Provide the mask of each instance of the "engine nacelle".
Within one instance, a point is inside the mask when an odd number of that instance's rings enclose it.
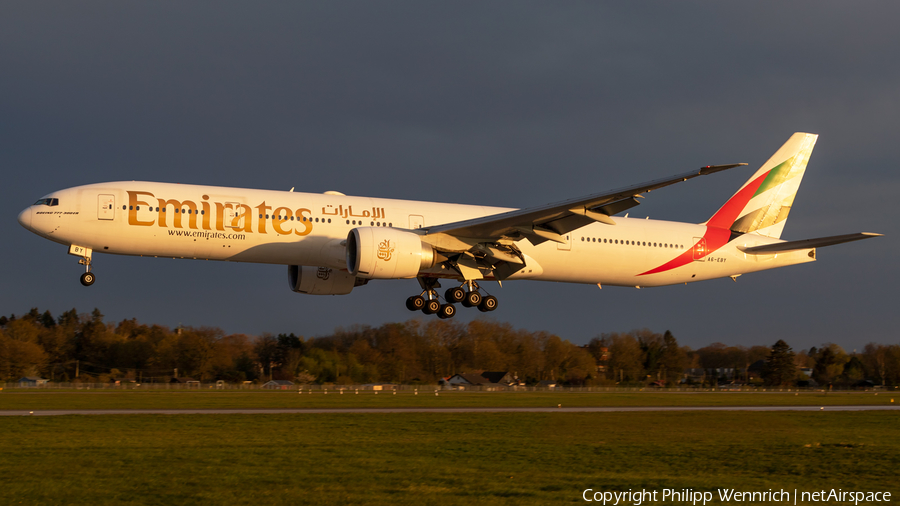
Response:
[[[353,288],[358,285],[356,276],[340,270],[325,267],[288,265],[288,279],[291,290],[295,292],[316,295],[342,295],[350,293]]]
[[[433,267],[435,260],[435,253],[430,245],[422,242],[419,235],[405,230],[383,227],[358,227],[349,232],[346,246],[348,271],[355,276],[367,279],[391,279],[416,277],[421,270]]]

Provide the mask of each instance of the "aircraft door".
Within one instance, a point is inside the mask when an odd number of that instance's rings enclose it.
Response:
[[[559,250],[567,251],[571,250],[572,244],[572,240],[571,242],[572,234],[568,233],[562,235],[565,241],[564,243],[557,243],[558,249]]]
[[[242,229],[244,226],[244,220],[248,218],[241,213],[241,204],[236,202],[228,202],[224,204],[224,211],[223,224],[226,229]]]
[[[702,260],[707,253],[706,242],[705,238],[701,238],[695,237],[694,239],[695,243],[693,247],[693,260],[696,261]]]
[[[113,220],[115,216],[115,199],[114,195],[106,194],[100,194],[98,197],[98,220]]]
[[[424,227],[424,217],[420,215],[409,215],[409,227],[412,231],[412,229],[419,229]]]

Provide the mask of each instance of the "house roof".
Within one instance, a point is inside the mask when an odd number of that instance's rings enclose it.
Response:
[[[472,385],[499,385],[508,375],[508,371],[496,372],[485,371],[480,374],[466,373],[462,373],[452,376],[447,380],[448,382],[456,378],[458,378]]]
[[[480,375],[487,379],[491,383],[499,383],[505,379],[509,373],[506,371],[485,371]]]
[[[264,384],[267,385],[280,385],[278,386],[285,385],[294,385],[293,381],[287,380],[272,380]]]
[[[50,381],[48,380],[43,378],[31,376],[27,377],[23,377],[18,380],[19,382],[26,381]]]
[[[487,379],[479,375],[475,374],[460,373],[453,376],[447,381],[451,382],[455,379],[461,379],[462,381],[471,385],[477,385],[488,384],[489,382]]]
[[[194,379],[190,377],[181,377],[177,378],[172,378],[171,382],[174,383],[181,383],[198,382],[199,384],[199,381]]]

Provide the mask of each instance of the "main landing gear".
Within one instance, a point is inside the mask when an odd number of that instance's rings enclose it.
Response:
[[[425,314],[437,314],[440,319],[451,319],[456,313],[456,309],[453,303],[461,302],[464,307],[476,307],[482,312],[487,312],[495,310],[499,304],[497,298],[491,295],[484,296],[479,292],[480,286],[473,280],[466,281],[462,286],[449,288],[443,295],[447,303],[442,305],[439,301],[439,296],[436,289],[441,286],[436,278],[418,278],[423,290],[421,294],[409,297],[406,302],[406,307],[411,311],[421,311]]]

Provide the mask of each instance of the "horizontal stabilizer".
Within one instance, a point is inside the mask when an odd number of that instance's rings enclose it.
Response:
[[[882,236],[882,234],[872,233],[857,233],[843,235],[802,240],[782,242],[765,245],[749,247],[738,247],[739,250],[749,254],[769,254],[790,251],[808,249],[833,245],[870,238]]]

